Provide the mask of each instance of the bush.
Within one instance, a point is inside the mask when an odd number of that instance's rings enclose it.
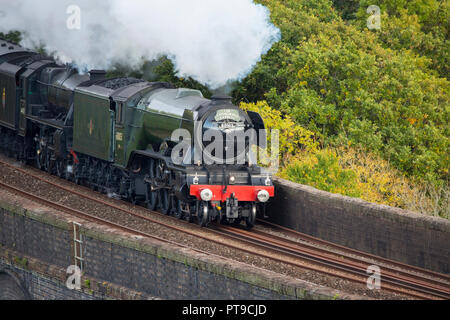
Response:
[[[271,131],[274,129],[279,130],[279,147],[281,164],[283,165],[289,157],[302,150],[310,152],[315,152],[318,147],[318,143],[315,139],[314,133],[296,124],[295,123],[290,116],[283,115],[280,111],[274,109],[269,106],[266,101],[262,101],[255,104],[253,103],[241,103],[240,107],[246,111],[253,111],[260,114],[264,121],[266,130],[268,130],[268,141],[270,147]]]
[[[281,172],[281,176],[295,182],[312,186],[318,189],[333,193],[337,193],[353,197],[360,197],[362,193],[358,186],[358,181],[357,176],[354,171],[345,169],[340,166],[338,158],[336,154],[329,150],[322,150],[316,153],[303,153],[300,159],[295,160],[290,164]]]
[[[448,193],[448,184],[441,187],[423,183],[405,177],[401,172],[397,170],[387,161],[364,149],[352,147],[342,147],[337,150],[340,163],[343,168],[349,169],[355,172],[358,178],[359,189],[363,191],[361,198],[368,201],[393,206],[421,213],[449,218]]]
[[[188,87],[188,88],[200,90],[205,97],[208,98],[212,96],[211,91],[204,85],[191,78],[181,78],[177,77],[175,68],[173,62],[166,57],[161,57],[153,61],[148,61],[142,60],[142,65],[138,68],[131,68],[125,65],[117,64],[110,70],[108,70],[107,75],[109,78],[120,77],[131,77],[140,78],[152,82],[152,81],[167,82],[171,83],[177,87]]]
[[[320,1],[315,6],[309,1],[274,1],[261,1],[270,8],[273,22],[283,31],[282,41],[269,52],[233,94],[237,101],[250,101],[255,103],[264,99],[274,108],[293,118],[296,124],[314,133],[321,145],[332,148],[348,144],[364,146],[367,150],[380,156],[404,174],[441,187],[449,180],[448,169],[450,165],[448,156],[449,138],[449,98],[450,82],[445,78],[439,78],[434,57],[419,54],[426,48],[433,52],[437,44],[432,44],[433,36],[423,31],[441,27],[437,22],[426,22],[431,17],[426,8],[422,8],[417,0],[413,6],[403,0],[401,7],[391,6],[389,1],[378,1],[384,11],[396,18],[385,25],[386,31],[373,32],[357,24],[367,19],[367,13],[353,24],[342,20],[332,6],[332,1]],[[408,15],[401,10],[404,6],[408,7]],[[410,23],[402,29],[402,21]],[[431,6],[440,12],[431,0]],[[334,3],[343,6],[339,0]],[[367,8],[361,5],[359,10]],[[422,32],[415,37],[418,30]]]
[[[295,182],[309,185],[325,191],[354,197],[358,197],[370,202],[397,207],[425,214],[450,218],[450,210],[448,204],[448,186],[441,187],[430,184],[424,184],[407,178],[386,161],[362,148],[347,146],[336,149],[324,149],[317,153],[311,152],[302,152],[291,158],[287,165],[280,173],[281,177]]]
[[[365,11],[369,5],[379,5],[382,15],[381,21],[382,25],[381,30],[377,31],[377,35],[384,45],[395,50],[403,49],[412,50],[420,55],[426,56],[432,59],[432,66],[441,76],[446,77],[450,72],[450,53],[449,49],[448,38],[450,23],[448,18],[450,13],[450,1],[426,0],[400,0],[396,1],[386,0],[361,0],[359,9],[356,14],[358,18],[356,24],[362,29],[366,29],[366,20],[368,15]]]
[[[22,36],[20,32],[18,31],[12,31],[5,34],[5,33],[0,32],[0,38],[4,39],[10,42],[17,44],[19,44],[22,39]]]

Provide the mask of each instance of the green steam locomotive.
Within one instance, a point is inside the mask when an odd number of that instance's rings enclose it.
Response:
[[[257,140],[264,141],[264,123],[257,113],[245,112],[232,104],[230,97],[222,96],[205,99],[200,91],[173,87],[170,83],[150,82],[132,78],[107,79],[105,71],[93,70],[86,74],[80,74],[75,68],[59,64],[54,60],[0,39],[0,148],[8,155],[21,161],[34,164],[39,169],[112,196],[145,205],[150,209],[191,221],[196,220],[202,227],[214,220],[231,223],[244,222],[249,229],[254,226],[257,212],[264,213],[266,203],[274,194],[273,178],[249,158],[249,141],[244,143],[241,161],[230,161],[224,154],[238,149],[229,138],[229,133],[241,133],[248,129],[255,129]],[[174,161],[174,152],[180,144],[180,138],[173,135],[176,130],[186,133],[190,139],[181,155],[182,161]],[[211,136],[222,137],[226,143],[223,148],[207,148],[215,141],[204,138],[209,131]]]

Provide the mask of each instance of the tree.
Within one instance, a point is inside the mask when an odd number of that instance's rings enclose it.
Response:
[[[4,39],[10,42],[17,44],[21,42],[22,38],[21,33],[18,31],[11,31],[7,33],[4,33],[0,32],[0,38]]]

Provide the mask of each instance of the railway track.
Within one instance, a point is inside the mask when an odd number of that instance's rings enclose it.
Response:
[[[367,279],[366,269],[373,264],[371,263],[363,262],[359,259],[347,256],[346,258],[339,253],[334,253],[308,244],[300,243],[277,236],[252,230],[251,232],[237,228],[222,226],[217,228],[225,235],[228,235],[245,242],[249,244],[256,244],[262,247],[268,248],[277,254],[284,253],[289,257],[305,259],[310,262],[329,269],[345,272],[343,275],[338,275],[348,280],[362,283],[366,283]],[[433,279],[427,279],[422,276],[395,269],[386,266],[382,268],[382,286],[387,289],[398,293],[409,294],[408,289],[421,294],[411,293],[418,298],[425,298],[436,297],[442,299],[450,299],[450,286]],[[324,270],[322,272],[332,275],[336,275],[335,273]],[[435,274],[435,276],[445,276],[440,274]]]
[[[292,236],[299,240],[310,242],[315,244],[325,246],[329,248],[337,250],[342,253],[347,257],[351,257],[353,255],[370,260],[375,260],[379,263],[385,264],[399,268],[407,269],[411,271],[416,272],[428,277],[433,278],[440,278],[446,281],[446,282],[450,282],[450,276],[446,274],[439,273],[426,269],[410,265],[405,264],[400,262],[371,254],[334,243],[321,239],[299,232],[295,230],[284,227],[261,219],[257,219],[257,222],[262,225],[268,226],[272,229],[281,231],[288,236]]]
[[[136,217],[155,224],[238,250],[283,263],[345,279],[351,281],[365,284],[368,276],[366,272],[368,263],[347,255],[343,256],[321,248],[265,233],[258,231],[251,232],[237,228],[219,225],[214,225],[208,230],[216,236],[201,235],[197,232],[199,228],[195,225],[185,222],[188,228],[179,227],[139,214],[108,201],[101,200],[97,198],[74,190],[53,182],[33,173],[0,160],[0,164],[70,193],[119,210]],[[450,299],[450,286],[446,283],[431,279],[429,277],[439,278],[449,280],[448,276],[390,261],[386,259],[361,253],[361,256],[370,257],[378,261],[398,266],[409,271],[401,271],[390,268],[384,268],[382,275],[382,285],[383,289],[421,299]],[[0,187],[19,194],[48,206],[88,220],[97,222],[138,235],[155,239],[183,247],[187,246],[131,228],[55,203],[1,182]],[[298,236],[308,240],[318,242],[322,241],[297,232],[280,226],[272,225],[272,227],[282,230],[289,234]],[[350,254],[359,254],[359,251],[324,242],[322,244],[338,247]],[[231,243],[223,238],[239,241],[240,245]],[[190,247],[193,250],[211,255],[210,253]],[[163,214],[143,208],[152,213]],[[219,240],[217,235],[222,236]],[[249,246],[242,246],[244,243]]]

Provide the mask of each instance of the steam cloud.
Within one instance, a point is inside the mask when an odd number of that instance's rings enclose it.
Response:
[[[64,62],[72,62],[86,69],[102,68],[107,69],[115,63],[125,64],[134,67],[140,66],[144,58],[150,60],[166,55],[174,62],[179,76],[185,77],[189,76],[215,89],[232,80],[239,80],[246,76],[260,59],[280,37],[280,31],[270,23],[269,12],[264,6],[255,4],[250,0],[134,0],[130,1],[116,0],[42,0],[38,1],[20,0],[0,0],[0,31],[20,30],[26,33],[22,46],[31,47],[42,41],[50,52],[55,52],[57,57]],[[66,11],[70,5],[77,5],[81,10],[81,29],[67,29],[67,21],[71,15]]]

